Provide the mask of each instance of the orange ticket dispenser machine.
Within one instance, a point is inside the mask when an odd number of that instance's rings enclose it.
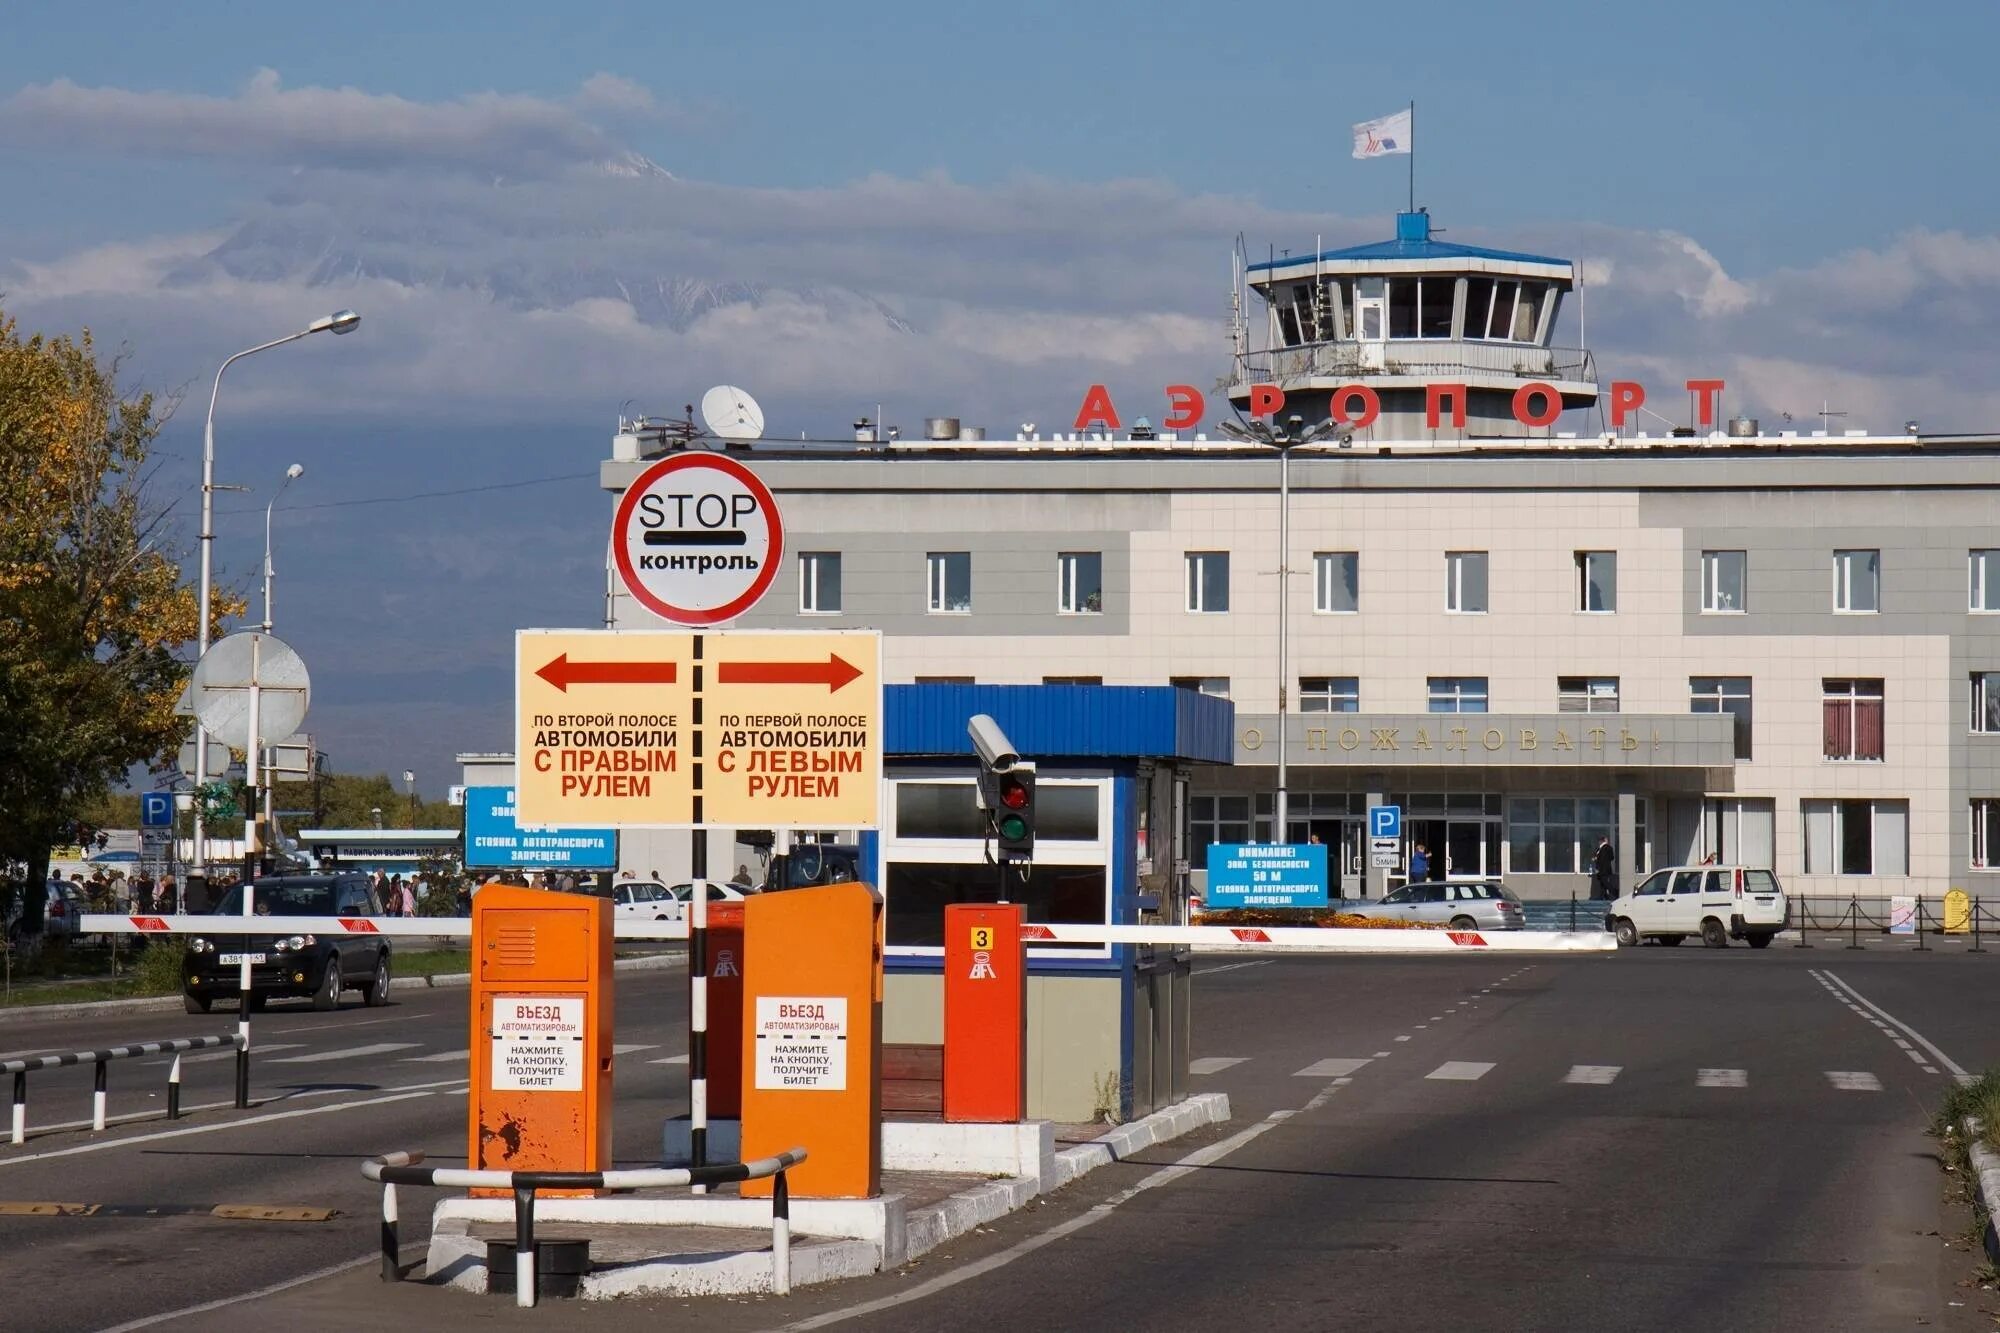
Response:
[[[1027,912],[1024,904],[950,904],[945,907],[943,1094],[943,1119],[948,1122],[1018,1122],[1024,1118],[1026,1102],[1026,949],[1021,935]]]
[[[613,909],[608,899],[490,884],[475,895],[472,914],[473,976],[471,995],[472,1038],[467,1160],[473,1169],[598,1171],[610,1168],[613,1046]]]
[[[809,1151],[807,1162],[787,1173],[793,1197],[866,1198],[880,1194],[880,1076],[884,922],[881,896],[869,886],[852,882],[752,896],[745,904],[745,967],[743,1001],[741,1159],[754,1160],[800,1145]],[[743,1182],[743,1196],[769,1196],[773,1183],[768,1179]]]

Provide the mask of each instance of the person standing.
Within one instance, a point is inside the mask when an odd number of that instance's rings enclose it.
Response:
[[[1592,873],[1591,896],[1593,900],[1610,900],[1618,897],[1618,888],[1615,850],[1608,835],[1602,835],[1595,855]]]
[[[1429,860],[1426,845],[1420,842],[1415,845],[1409,860],[1408,882],[1413,884],[1425,881],[1429,875]]]
[[[405,878],[399,882],[398,892],[400,915],[406,918],[414,918],[417,914],[415,896],[411,880]]]

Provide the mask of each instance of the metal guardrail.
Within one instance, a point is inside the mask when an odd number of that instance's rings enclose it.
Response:
[[[118,1059],[167,1054],[175,1055],[168,1077],[167,1119],[180,1119],[181,1053],[196,1050],[226,1047],[236,1048],[239,1073],[236,1105],[239,1110],[246,1106],[247,1044],[240,1034],[176,1039],[133,1044],[95,1050],[19,1058],[0,1062],[0,1072],[13,1074],[11,1143],[19,1146],[26,1138],[27,1074],[44,1069],[95,1064],[92,1129],[100,1133],[106,1126],[108,1063]]]
[[[1859,935],[1864,927],[1874,934],[1892,934],[1889,916],[1890,900],[1886,898],[1861,899],[1858,895],[1830,899],[1823,895],[1790,895],[1787,903],[1788,925],[1800,933],[1794,948],[1812,948],[1809,932],[1815,930],[1831,934],[1845,930],[1850,937],[1847,949],[1860,949]],[[1969,934],[1972,942],[1969,952],[1986,952],[1982,936],[1995,933],[1993,927],[2000,924],[2000,914],[1985,908],[1979,895],[1970,897],[1964,930],[1947,931],[1943,897],[1938,898],[1935,909],[1924,897],[1915,897],[1914,952],[1930,951],[1927,935]],[[1822,916],[1818,905],[1830,902],[1839,908],[1830,922]]]
[[[1502,341],[1427,339],[1394,339],[1381,344],[1383,362],[1374,368],[1363,363],[1360,344],[1353,341],[1331,341],[1247,352],[1235,355],[1235,383],[1286,382],[1303,378],[1355,378],[1386,375],[1441,376],[1462,373],[1509,376],[1524,380],[1555,380],[1596,383],[1597,376],[1592,354],[1588,349],[1547,347]]]
[[[534,1224],[535,1195],[539,1190],[626,1189],[706,1187],[774,1176],[772,1202],[773,1292],[788,1295],[791,1283],[788,1170],[807,1160],[807,1150],[800,1146],[753,1162],[724,1163],[688,1168],[653,1168],[605,1172],[497,1171],[422,1166],[422,1152],[396,1152],[377,1157],[362,1165],[363,1176],[383,1186],[381,1233],[382,1280],[401,1281],[397,1186],[508,1189],[513,1194],[515,1218],[516,1306],[534,1307],[538,1299],[538,1279]]]

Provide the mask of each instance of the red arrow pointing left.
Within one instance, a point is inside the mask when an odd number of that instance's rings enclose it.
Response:
[[[671,684],[677,680],[677,664],[672,662],[572,662],[565,653],[559,655],[534,674],[566,693],[570,684]]]

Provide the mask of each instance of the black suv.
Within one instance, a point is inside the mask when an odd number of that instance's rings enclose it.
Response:
[[[358,989],[369,1007],[388,1003],[391,950],[389,938],[373,935],[336,935],[245,936],[219,935],[190,938],[183,961],[185,1007],[189,1013],[207,1013],[217,998],[240,997],[241,954],[249,954],[252,990],[243,1007],[250,1012],[261,1008],[268,997],[309,996],[315,1009],[334,1010],[344,989]],[[254,882],[252,904],[256,916],[379,917],[383,911],[366,876],[357,874],[267,876]],[[243,890],[239,884],[225,895],[211,915],[240,916]]]

